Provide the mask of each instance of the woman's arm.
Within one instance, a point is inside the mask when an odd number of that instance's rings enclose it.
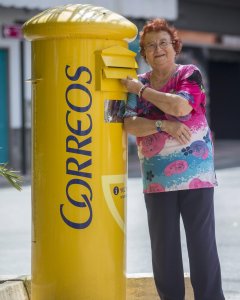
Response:
[[[124,127],[127,132],[138,137],[142,137],[153,134],[158,132],[155,124],[156,120],[151,120],[144,118],[134,116],[136,117],[129,117],[124,119]],[[191,134],[190,130],[187,126],[182,123],[177,121],[163,120],[162,121],[162,131],[164,131],[170,135],[178,140],[180,144],[185,144],[189,142],[191,138]]]
[[[168,93],[166,93],[160,92],[150,88],[146,88],[143,92],[143,94],[144,98],[150,102],[155,106],[157,107],[165,113],[174,116],[179,117],[187,115],[192,111],[192,107],[193,106],[189,105],[188,101],[180,96]]]
[[[165,113],[174,116],[179,117],[187,115],[192,111],[192,106],[182,97],[181,96],[168,93],[165,93],[157,91],[149,87],[148,87],[143,90],[142,96],[151,103]],[[135,79],[128,78],[126,79],[122,79],[122,82],[129,92],[136,94],[138,94],[141,89],[144,85],[139,81]]]
[[[157,130],[155,124],[156,120],[150,120],[145,118],[134,116],[135,117],[130,117],[124,118],[124,129],[129,133],[138,137],[141,137],[153,134],[157,132]]]

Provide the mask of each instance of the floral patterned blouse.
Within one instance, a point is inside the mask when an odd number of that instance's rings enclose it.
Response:
[[[138,116],[154,120],[177,120],[183,123],[189,127],[192,133],[191,140],[188,144],[182,145],[173,137],[163,131],[143,137],[137,137],[136,139],[141,167],[143,182],[143,189],[144,193],[152,193],[191,189],[206,188],[216,186],[217,184],[214,168],[213,145],[210,130],[205,115],[206,97],[202,81],[202,77],[198,68],[193,65],[178,65],[175,72],[164,86],[158,91],[179,95],[188,101],[193,109],[189,114],[183,117],[174,117],[163,112],[143,98],[139,99],[136,95],[129,94],[125,109],[124,117]],[[144,84],[150,85],[150,77],[151,71],[143,74],[139,75],[139,80]]]

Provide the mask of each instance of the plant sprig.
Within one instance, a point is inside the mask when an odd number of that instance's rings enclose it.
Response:
[[[23,179],[20,175],[16,174],[18,172],[7,168],[7,163],[3,163],[5,164],[0,164],[0,176],[2,176],[15,188],[19,191],[23,190],[21,186]]]

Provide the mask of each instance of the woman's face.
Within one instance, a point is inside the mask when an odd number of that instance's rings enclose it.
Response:
[[[171,65],[175,63],[175,59],[176,53],[173,47],[171,37],[168,32],[164,31],[154,32],[154,31],[146,34],[144,40],[144,47],[146,58],[147,63],[153,68],[155,67],[155,68],[166,65]]]

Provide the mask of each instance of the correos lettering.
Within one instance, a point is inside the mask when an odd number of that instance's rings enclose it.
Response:
[[[90,91],[87,86],[91,85],[92,79],[92,74],[88,68],[84,66],[79,66],[73,75],[70,75],[71,69],[70,65],[66,65],[65,70],[65,75],[70,81],[65,93],[65,100],[68,106],[68,110],[66,112],[66,123],[69,133],[66,139],[66,151],[69,155],[66,161],[66,174],[75,176],[68,180],[66,187],[66,195],[69,204],[73,205],[77,209],[79,210],[79,222],[75,222],[69,219],[64,213],[64,204],[60,204],[60,213],[63,220],[67,225],[75,229],[83,229],[88,227],[91,223],[93,216],[92,206],[91,204],[93,196],[91,185],[92,173],[87,171],[88,167],[92,165],[92,152],[88,149],[92,142],[91,132],[92,130],[92,121],[91,114],[89,113],[92,103],[92,96]],[[81,194],[81,201],[78,199],[74,199],[71,192],[77,185]],[[88,79],[85,85],[78,83],[77,82],[83,73],[86,73],[84,79],[87,74]],[[84,96],[84,102],[81,97],[71,99],[71,95],[81,92]],[[81,214],[81,208],[87,210],[87,218],[85,213],[83,218]],[[72,153],[77,154],[77,156],[71,157]],[[81,164],[79,162],[81,157]]]

